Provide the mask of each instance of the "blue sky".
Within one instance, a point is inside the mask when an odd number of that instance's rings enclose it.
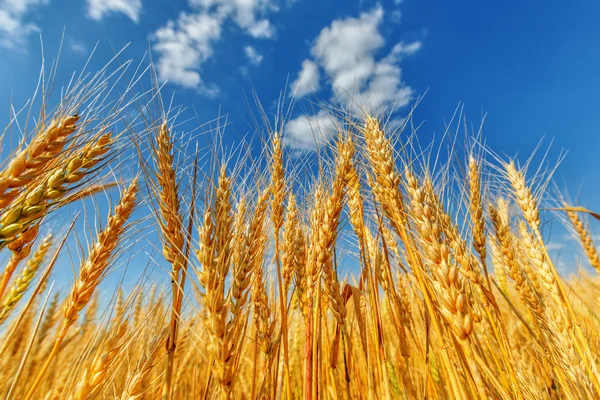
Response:
[[[546,145],[552,140],[551,159],[565,149],[569,153],[557,173],[557,182],[582,204],[596,210],[600,209],[598,156],[600,125],[600,23],[600,2],[589,0],[573,2],[545,1],[507,1],[503,2],[410,0],[190,0],[162,1],[140,0],[0,0],[0,99],[1,123],[8,122],[10,100],[22,105],[35,87],[40,66],[40,32],[47,58],[56,54],[64,28],[66,33],[57,84],[65,84],[73,70],[80,70],[93,47],[99,45],[90,67],[99,69],[117,50],[130,43],[123,57],[138,60],[150,49],[161,79],[168,81],[164,89],[165,98],[175,91],[177,103],[195,108],[201,121],[208,121],[225,112],[231,124],[225,135],[226,142],[252,131],[246,100],[254,89],[264,107],[271,112],[287,82],[297,98],[293,113],[284,130],[289,147],[310,152],[314,128],[326,131],[333,121],[313,104],[322,100],[348,109],[364,103],[402,118],[418,96],[427,93],[415,112],[415,123],[423,123],[418,134],[422,142],[441,134],[460,102],[463,106],[467,120],[477,126],[485,112],[487,116],[483,131],[487,143],[499,154],[528,156],[544,136]]]

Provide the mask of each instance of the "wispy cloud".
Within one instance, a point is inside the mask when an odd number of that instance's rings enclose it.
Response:
[[[194,11],[190,13],[181,13],[177,19],[168,21],[166,25],[156,31],[153,36],[154,43],[153,49],[159,56],[157,64],[159,78],[189,89],[196,89],[207,95],[214,95],[218,93],[218,89],[213,85],[206,83],[202,78],[202,65],[214,55],[213,46],[220,40],[223,26],[227,21],[231,21],[246,35],[256,39],[273,39],[276,31],[267,17],[278,10],[275,2],[271,0],[188,0],[189,4]],[[243,50],[252,63],[259,64],[263,57],[252,47]]]
[[[142,0],[87,0],[88,10],[88,16],[95,20],[100,20],[109,15],[114,14],[123,14],[136,23],[139,22],[140,14],[142,10]]]
[[[80,54],[87,54],[88,50],[84,43],[70,36],[67,36],[67,41],[72,52]]]
[[[299,150],[310,150],[314,149],[319,145],[326,143],[335,135],[339,123],[335,117],[321,109],[316,115],[303,115],[286,123],[285,128],[284,144]]]
[[[550,243],[546,245],[546,249],[549,251],[557,251],[563,249],[564,245],[565,244],[559,243]]]
[[[334,20],[331,25],[323,29],[314,41],[311,51],[311,58],[305,60],[294,84],[295,96],[300,97],[319,92],[319,70],[323,70],[330,79],[331,99],[332,103],[339,103],[348,110],[359,111],[363,109],[378,111],[385,109],[393,111],[405,106],[410,102],[414,91],[403,82],[400,62],[405,56],[416,53],[421,46],[421,42],[405,43],[397,43],[387,55],[377,58],[378,54],[387,43],[380,31],[384,14],[382,6],[378,6],[368,12],[364,12],[357,18],[349,18]]]
[[[31,21],[31,14],[35,12],[40,7],[48,4],[50,0],[2,0],[0,3],[0,46],[6,48],[13,50],[23,50],[29,36],[33,33],[39,32],[40,28],[35,23]]]
[[[164,81],[168,80],[185,88],[207,88],[200,76],[200,66],[213,55],[213,43],[221,37],[221,20],[215,16],[204,12],[196,14],[181,13],[177,21],[169,21],[166,26],[156,31],[154,35],[155,43],[153,48],[160,56],[157,62],[157,67],[160,79]]]
[[[312,93],[317,92],[320,88],[320,74],[318,65],[314,62],[308,59],[303,61],[301,70],[296,81],[292,85],[293,90],[292,95],[298,97],[302,97]]]
[[[237,25],[251,36],[257,38],[272,38],[276,31],[267,17],[270,12],[278,11],[278,7],[275,1],[271,0],[190,0],[190,5],[204,11],[211,10],[223,19],[231,17]]]
[[[245,54],[251,64],[255,65],[259,65],[262,61],[263,59],[263,55],[258,52],[253,46],[246,46],[244,49]]]

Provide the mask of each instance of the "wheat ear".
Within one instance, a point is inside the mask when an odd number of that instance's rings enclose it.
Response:
[[[73,287],[63,310],[63,324],[58,334],[52,351],[47,357],[44,364],[30,388],[25,398],[27,400],[32,398],[38,385],[57,353],[69,329],[78,318],[81,311],[92,298],[95,291],[112,259],[125,231],[127,221],[133,212],[136,204],[136,198],[138,187],[138,181],[136,177],[122,194],[119,204],[115,208],[114,213],[109,217],[106,227],[98,235],[97,241],[90,250],[88,257],[81,267],[79,276]]]
[[[135,370],[127,382],[125,390],[120,400],[135,400],[144,398],[147,394],[148,379],[156,362],[157,357],[164,340],[164,336],[159,336],[154,342],[150,344],[148,353],[142,357]]]
[[[77,386],[74,399],[81,400],[85,400],[91,398],[97,394],[102,387],[102,383],[106,380],[106,376],[110,367],[111,367],[120,353],[125,343],[123,338],[127,330],[127,324],[121,324],[113,335],[102,346],[103,350],[94,356],[89,367],[83,373],[82,378]]]
[[[575,212],[567,208],[569,206],[565,204],[565,208],[568,209],[567,213],[568,217],[576,232],[586,255],[587,256],[591,266],[600,274],[600,258],[594,244],[591,236],[581,220]]]
[[[44,172],[45,168],[60,154],[68,140],[68,136],[72,134],[77,128],[76,124],[80,117],[76,115],[64,117],[50,123],[48,127],[38,135],[34,139],[29,145],[15,156],[5,170],[0,173],[0,209],[6,207],[13,200],[17,197],[21,189],[29,184]]]
[[[4,321],[11,311],[27,290],[37,271],[43,262],[48,251],[52,243],[52,235],[48,235],[44,239],[36,251],[23,270],[20,277],[16,280],[8,294],[4,300],[2,309],[0,311],[0,324]]]
[[[221,169],[215,194],[214,194],[212,211],[205,212],[203,225],[200,231],[200,246],[196,253],[202,268],[198,273],[200,284],[204,289],[203,302],[206,310],[205,325],[209,333],[209,350],[214,364],[213,371],[220,385],[222,396],[230,398],[232,376],[229,372],[228,364],[233,350],[233,343],[227,330],[227,318],[229,311],[229,305],[225,297],[225,281],[228,274],[232,257],[233,219],[232,214],[230,180],[226,173],[226,168],[224,164]]]

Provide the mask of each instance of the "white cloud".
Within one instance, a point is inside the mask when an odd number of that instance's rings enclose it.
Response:
[[[308,59],[303,61],[301,70],[296,81],[292,85],[292,93],[290,94],[299,98],[315,92],[319,90],[320,86],[319,82],[320,78],[319,69],[318,65],[314,62]]]
[[[546,249],[551,252],[555,251],[560,250],[564,247],[564,244],[558,243],[550,243],[546,245]]]
[[[72,52],[80,54],[87,54],[88,52],[87,48],[83,42],[79,41],[74,38],[70,36],[67,36],[67,41]]]
[[[252,37],[257,38],[264,38],[266,39],[273,38],[275,31],[269,21],[264,19],[254,22],[246,28],[248,32]]]
[[[337,130],[338,122],[336,118],[325,111],[321,110],[314,116],[303,115],[286,123],[284,129],[285,133],[284,140],[284,144],[291,147],[302,150],[309,150],[314,149],[319,145],[327,142],[334,137]]]
[[[269,39],[274,37],[276,31],[268,19],[269,14],[278,11],[275,0],[188,0],[189,5],[193,8],[193,13],[182,13],[176,21],[172,20],[168,21],[166,25],[155,32],[153,36],[154,42],[153,49],[159,55],[157,63],[159,78],[177,84],[186,88],[199,89],[206,94],[216,94],[218,89],[204,83],[201,76],[202,65],[213,56],[213,47],[220,38],[224,23],[231,21],[242,30],[243,34],[258,39]],[[259,64],[263,57],[254,48],[249,46],[243,50],[252,63]]]
[[[100,20],[110,14],[115,14],[122,13],[136,23],[139,22],[139,18],[142,8],[142,4],[141,0],[87,0],[88,8],[88,16],[95,20]]]
[[[255,65],[259,65],[262,61],[263,59],[263,55],[258,52],[254,47],[250,46],[246,46],[244,49],[245,54],[251,64]]]
[[[177,21],[169,21],[166,26],[155,32],[154,36],[156,41],[154,49],[160,56],[157,63],[158,74],[161,80],[167,80],[187,88],[204,88],[200,73],[200,67],[213,53],[213,44],[221,35],[221,21],[216,17],[206,13],[194,14],[181,13]]]
[[[14,50],[22,49],[26,43],[26,39],[33,33],[40,31],[40,28],[32,22],[27,21],[30,13],[41,6],[49,4],[49,0],[4,0],[0,2],[0,47],[3,47]]]
[[[330,76],[335,89],[344,92],[352,92],[353,87],[363,87],[373,72],[375,63],[374,53],[386,44],[377,27],[383,16],[383,9],[379,6],[370,12],[361,14],[360,18],[349,18],[341,20],[335,20],[330,26],[323,29],[317,38],[311,52],[313,56]]]
[[[378,6],[368,12],[361,13],[359,17],[334,20],[330,26],[324,28],[316,38],[311,49],[312,60],[305,60],[295,85],[302,89],[296,94],[300,96],[320,90],[303,84],[303,78],[316,76],[318,85],[319,67],[330,79],[332,95],[331,102],[339,104],[352,112],[360,112],[365,109],[373,112],[394,111],[408,104],[413,96],[413,90],[403,82],[400,62],[404,57],[415,53],[421,48],[421,42],[395,44],[387,55],[378,56],[387,43],[380,31],[384,13],[382,6]],[[301,116],[302,121],[315,117]],[[306,73],[308,67],[313,70]]]
[[[213,10],[220,15],[225,16],[231,16],[239,27],[245,30],[252,36],[256,38],[271,38],[274,34],[274,29],[268,20],[263,16],[270,11],[276,11],[277,7],[274,0],[191,0],[190,4],[204,10]]]
[[[333,21],[330,27],[324,28],[317,38],[311,52],[316,61],[331,78],[332,88],[337,98],[347,107],[356,111],[364,107],[373,110],[384,108],[397,109],[407,104],[413,91],[401,81],[402,72],[399,63],[402,57],[416,52],[420,47],[420,43],[416,42],[406,45],[402,43],[396,44],[387,56],[377,60],[377,53],[386,45],[385,40],[380,31],[380,26],[383,19],[383,9],[379,6],[368,12],[361,14],[359,18],[349,18]]]

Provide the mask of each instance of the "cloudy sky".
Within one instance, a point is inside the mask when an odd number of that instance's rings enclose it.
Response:
[[[226,141],[252,131],[247,104],[254,90],[267,112],[274,112],[276,103],[287,83],[286,104],[295,93],[296,104],[285,126],[286,144],[295,150],[310,151],[314,146],[314,131],[327,132],[334,122],[320,106],[324,103],[347,110],[367,106],[401,118],[419,96],[426,94],[414,115],[422,142],[441,135],[459,103],[463,105],[467,120],[477,127],[487,112],[484,134],[488,144],[500,154],[527,156],[543,137],[547,145],[553,140],[551,156],[566,148],[570,152],[556,177],[583,203],[600,210],[597,153],[600,143],[600,23],[600,2],[510,1],[501,2],[420,0],[87,0],[0,0],[0,108],[8,120],[10,103],[22,104],[31,94],[37,80],[41,56],[40,33],[47,58],[56,55],[62,34],[66,31],[57,84],[66,84],[72,71],[81,69],[94,46],[98,46],[90,67],[101,67],[119,49],[130,42],[124,56],[136,60],[150,49],[160,81],[166,81],[165,92],[175,94],[176,102],[194,108],[200,119],[208,120],[227,112],[229,124]]]

